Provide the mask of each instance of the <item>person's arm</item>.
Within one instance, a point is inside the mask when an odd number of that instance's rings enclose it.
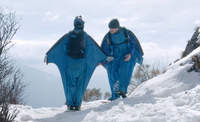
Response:
[[[104,53],[106,53],[107,56],[110,56],[110,48],[108,42],[108,38],[107,34],[106,34],[103,39],[101,46],[102,49]]]
[[[129,61],[130,60],[132,55],[134,54],[135,48],[136,47],[135,44],[135,39],[133,33],[129,30],[127,30],[130,41],[130,47],[128,51],[126,56],[125,57],[124,61]]]
[[[128,51],[128,54],[134,55],[134,53],[136,46],[135,41],[135,37],[134,39],[135,35],[129,30],[127,30],[128,32],[129,37],[130,41],[130,47]]]

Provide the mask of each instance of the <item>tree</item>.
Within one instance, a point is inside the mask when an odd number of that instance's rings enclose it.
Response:
[[[24,99],[24,91],[27,85],[26,83],[22,82],[23,75],[21,71],[18,67],[14,66],[13,61],[9,59],[9,50],[15,45],[11,42],[13,37],[16,33],[19,28],[18,24],[19,20],[16,19],[15,14],[10,10],[12,9],[0,7],[0,121],[3,122],[12,121],[17,115],[18,113],[17,109],[11,116],[9,113],[9,104],[22,104],[25,102]]]
[[[19,22],[20,21],[16,19],[15,15],[16,14],[12,12],[11,9],[7,8],[0,7],[0,55],[2,55],[2,53],[7,53],[12,46],[13,46],[12,43],[12,39],[13,37],[16,33],[19,28],[18,24]]]
[[[100,89],[92,88],[94,89],[89,90],[91,89],[86,89],[83,99],[83,101],[87,102],[91,101],[100,100],[102,95],[102,92],[101,94]]]

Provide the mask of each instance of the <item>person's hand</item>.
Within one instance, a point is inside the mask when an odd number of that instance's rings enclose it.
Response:
[[[129,61],[131,57],[131,54],[128,54],[124,57],[126,57],[124,61]]]
[[[114,59],[114,57],[108,56],[106,60],[109,61],[113,61]]]
[[[102,64],[100,63],[96,66],[100,66]]]

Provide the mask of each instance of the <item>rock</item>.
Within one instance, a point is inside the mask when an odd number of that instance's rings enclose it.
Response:
[[[200,27],[197,27],[197,28],[193,35],[191,39],[189,40],[184,52],[183,53],[182,58],[188,55],[189,54],[198,47],[200,46]]]

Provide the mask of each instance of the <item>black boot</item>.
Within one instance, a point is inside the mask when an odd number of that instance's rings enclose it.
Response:
[[[74,107],[72,106],[67,106],[68,110],[73,110]]]
[[[81,110],[81,106],[75,106],[75,110],[80,111]]]
[[[121,90],[118,90],[117,93],[119,96],[122,96],[122,98],[126,98],[126,94]]]

